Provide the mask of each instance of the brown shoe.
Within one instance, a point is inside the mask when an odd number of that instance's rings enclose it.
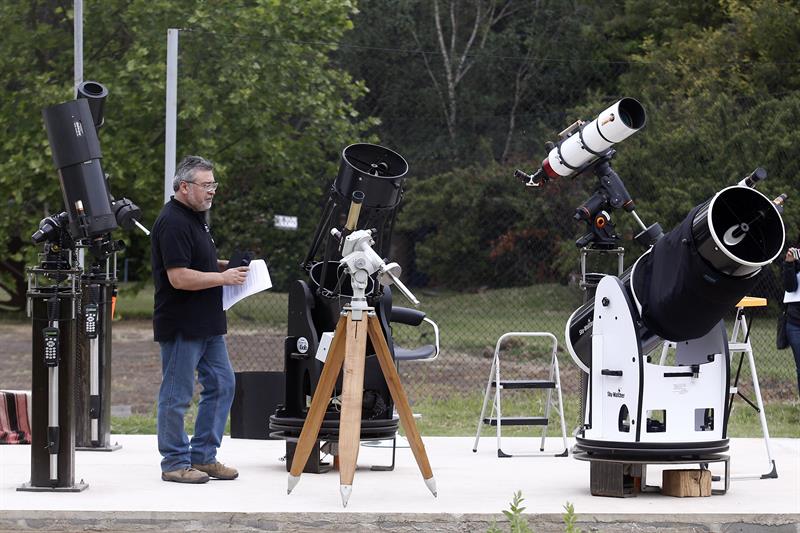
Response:
[[[225,465],[219,462],[213,462],[215,463],[203,464],[192,464],[192,468],[205,473],[211,477],[222,480],[232,480],[237,478],[239,474],[236,469]]]
[[[162,472],[162,480],[167,481],[182,483],[199,484],[209,482],[209,475],[194,468],[188,467],[166,472]]]

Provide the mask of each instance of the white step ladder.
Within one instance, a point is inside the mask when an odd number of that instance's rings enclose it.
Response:
[[[732,360],[734,352],[740,354],[735,377],[730,389],[729,416],[733,406],[734,399],[738,395],[758,413],[760,421],[767,454],[767,465],[768,471],[762,474],[745,474],[730,476],[734,479],[769,479],[778,477],[776,466],[771,450],[769,432],[752,349],[747,321],[744,312],[745,307],[761,307],[767,305],[767,300],[763,298],[745,297],[737,305],[737,312],[729,345],[729,351]],[[740,373],[745,355],[748,359],[754,392],[757,405],[738,391],[738,385]]]
[[[509,332],[502,335],[497,341],[481,412],[479,417],[476,437],[472,452],[477,452],[481,431],[484,424],[496,426],[497,450],[498,457],[527,456],[549,456],[564,457],[568,456],[568,449],[558,362],[557,357],[557,338],[550,332]],[[552,355],[547,379],[501,380],[500,373],[500,353],[503,342],[510,337],[544,337],[552,340]],[[544,416],[525,416],[503,417],[501,407],[501,391],[506,390],[546,390],[545,409]],[[539,452],[509,454],[504,452],[501,445],[502,425],[513,426],[543,426]],[[559,415],[564,449],[559,448],[558,452],[545,452],[545,443],[551,409]],[[494,390],[491,413],[485,417],[492,389]]]
[[[728,418],[733,408],[733,402],[737,395],[740,397],[758,413],[765,445],[767,458],[767,472],[760,474],[746,474],[730,475],[731,479],[773,479],[778,477],[775,461],[771,452],[770,437],[761,393],[749,333],[749,327],[743,310],[748,307],[763,307],[767,305],[767,299],[746,296],[737,303],[737,309],[732,332],[729,342],[729,355],[731,359],[731,370],[733,370],[733,357],[735,353],[739,353],[739,359],[734,379],[729,388]],[[755,404],[738,390],[739,379],[745,355],[748,361],[752,380],[753,390],[756,400]],[[664,343],[661,356],[660,364],[664,364],[670,348],[674,348],[675,344],[668,341]]]

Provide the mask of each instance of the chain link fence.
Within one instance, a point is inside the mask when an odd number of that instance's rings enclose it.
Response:
[[[581,372],[563,349],[566,319],[583,301],[577,240],[588,229],[572,215],[592,193],[597,183],[589,174],[530,190],[512,176],[517,165],[532,171],[545,154],[544,143],[578,117],[590,119],[605,107],[568,109],[563,102],[596,102],[605,106],[626,95],[597,93],[603,79],[631,76],[648,77],[657,83],[659,66],[547,60],[524,57],[471,56],[471,68],[458,90],[461,99],[449,103],[430,70],[443,58],[432,52],[320,44],[319,52],[329,54],[329,67],[347,72],[370,89],[355,106],[362,115],[378,117],[363,136],[350,142],[375,142],[399,152],[411,167],[394,232],[390,259],[402,264],[403,278],[421,301],[420,309],[440,326],[442,355],[434,363],[408,362],[399,368],[410,397],[446,398],[458,394],[481,394],[485,387],[496,340],[507,331],[549,331],[558,337],[562,382],[566,393],[578,392]],[[250,248],[268,260],[275,288],[242,301],[229,312],[229,348],[236,371],[282,371],[287,319],[287,288],[292,279],[308,279],[299,265],[307,253],[334,173],[292,177],[266,163],[257,178],[266,182],[295,179],[293,188],[264,199],[265,210],[254,220],[240,220],[237,206],[255,192],[241,179],[233,145],[243,135],[232,122],[210,133],[232,139],[230,152],[203,154],[222,164],[219,203],[212,213],[214,227],[235,226],[218,241],[223,256],[238,248]],[[721,146],[714,138],[698,144],[708,131],[727,132],[730,142],[723,148],[753,155],[753,168],[759,163],[755,144],[726,130],[731,125],[686,122],[686,146],[673,145],[658,158],[646,159],[639,151],[653,152],[647,136],[664,134],[672,119],[689,113],[678,100],[642,100],[648,112],[648,128],[618,146],[615,168],[639,203],[638,211],[647,224],[659,221],[667,231],[694,207],[753,169],[733,167],[724,156],[711,159],[708,154]],[[765,267],[752,295],[767,298],[768,306],[747,309],[759,379],[764,400],[791,400],[798,396],[792,353],[775,349],[775,324],[782,297],[780,263]],[[254,45],[251,37],[187,31],[180,34],[179,109],[214,108],[216,101],[225,101],[224,85],[209,77],[216,68],[195,68],[195,60],[207,51],[224,47],[244,50]],[[509,378],[541,376],[549,349],[546,343],[533,341],[530,346],[511,343],[505,371]],[[620,211],[611,214],[626,250],[624,264],[629,267],[644,250],[631,237],[640,230],[631,217]],[[408,349],[432,342],[432,331],[424,327],[393,326],[394,341]],[[220,88],[210,101],[190,101],[181,88],[197,85]],[[266,76],[243,75],[235,81],[253,92],[270,91]],[[308,157],[323,157],[327,166],[308,160],[310,169],[335,168],[344,146]],[[789,147],[768,155],[778,168],[793,169],[797,162]],[[615,273],[616,257],[597,257],[589,270]],[[758,102],[741,98],[730,113],[753,114]],[[297,217],[297,229],[275,228],[274,215]],[[199,152],[203,147],[180,145],[180,124],[191,119],[179,114],[178,155]],[[525,64],[533,71],[522,85],[512,83]],[[644,165],[662,181],[638,180]],[[749,389],[749,370],[745,362],[740,380]],[[257,68],[268,73],[272,58],[266,56]],[[730,332],[735,309],[725,318]],[[766,185],[765,194],[784,192]],[[490,98],[469,98],[484,91]],[[396,293],[394,305],[405,305]],[[740,359],[733,357],[733,373]],[[304,154],[283,154],[302,159]],[[314,97],[298,92],[297,98]]]

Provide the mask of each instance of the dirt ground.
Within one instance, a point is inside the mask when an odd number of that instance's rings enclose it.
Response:
[[[123,320],[112,325],[112,406],[130,407],[131,413],[153,413],[161,377],[159,347],[152,339],[151,321],[146,320]],[[416,362],[406,363],[400,366],[401,378],[410,397],[447,397],[454,392],[471,393],[482,393],[486,386],[491,360],[491,349],[482,354],[453,353],[446,350],[434,363]],[[283,348],[285,332],[254,328],[230,327],[226,339],[235,371],[283,371]],[[0,324],[0,389],[14,389],[29,390],[31,386],[31,325],[25,322]],[[561,380],[565,392],[578,391],[580,370],[569,361],[569,356],[561,355]],[[507,361],[503,368],[505,376],[515,372],[528,374],[535,371],[538,377],[546,370]]]
[[[124,320],[112,325],[112,406],[130,406],[132,413],[150,413],[154,411],[161,375],[159,347],[153,340],[151,322],[144,320]],[[29,390],[31,386],[31,324],[22,323],[0,323],[0,389],[14,389]],[[273,332],[234,331],[226,337],[235,369],[260,370],[282,370],[283,333]],[[261,353],[277,355],[259,357],[254,361],[252,345],[256,345]],[[248,354],[246,360],[236,354]],[[256,363],[262,368],[250,368]]]

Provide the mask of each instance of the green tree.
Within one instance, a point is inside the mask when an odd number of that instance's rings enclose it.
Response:
[[[685,25],[663,32],[659,38],[647,36],[632,59],[634,66],[619,81],[622,92],[639,97],[648,109],[649,121],[646,130],[625,143],[619,168],[630,177],[629,185],[645,206],[644,212],[661,220],[667,229],[684,217],[691,207],[725,186],[734,184],[757,166],[766,167],[770,178],[758,189],[771,197],[785,191],[792,198],[797,188],[799,147],[794,138],[794,126],[800,118],[800,10],[795,2],[776,0],[741,1],[731,0],[720,3],[720,13],[712,17],[716,24],[708,26]],[[796,228],[800,219],[790,203],[785,215],[787,227]]]
[[[353,106],[366,90],[364,85],[330,63],[329,57],[345,32],[352,28],[353,2],[267,0],[188,4],[163,0],[91,2],[85,6],[85,78],[102,82],[109,88],[105,126],[100,130],[104,169],[110,176],[110,188],[115,197],[128,196],[143,209],[145,225],[152,224],[162,204],[166,33],[168,27],[188,28],[181,32],[179,61],[178,156],[195,152],[216,161],[223,186],[215,212],[215,232],[224,254],[236,246],[271,256],[294,254],[299,258],[317,221],[302,215],[299,232],[283,233],[272,227],[272,214],[304,215],[314,213],[325,182],[334,175],[340,148],[356,140],[370,124]],[[26,3],[2,1],[0,54],[3,97],[0,101],[0,116],[4,117],[0,159],[0,183],[10,194],[0,215],[0,284],[9,297],[3,304],[7,308],[20,309],[24,298],[22,266],[33,261],[36,250],[28,241],[42,215],[64,209],[41,118],[41,108],[73,98],[72,12],[63,3],[50,0]],[[139,258],[140,276],[148,272],[148,239],[136,233],[128,235],[129,256]],[[290,272],[275,272],[279,284]]]
[[[526,190],[520,182],[511,178],[514,168],[498,164],[458,169],[409,184],[408,196],[413,197],[399,217],[398,230],[416,236],[416,266],[428,275],[434,285],[463,289],[486,286],[516,286],[555,281],[566,282],[568,274],[575,262],[575,245],[561,246],[562,242],[585,231],[585,227],[572,219],[571,213],[588,195],[585,183],[577,180],[562,180],[549,186],[548,190]]]
[[[401,153],[408,159],[415,178],[444,172],[453,168],[491,161],[514,161],[540,150],[545,134],[565,121],[565,112],[584,96],[586,86],[610,87],[618,74],[619,65],[609,62],[593,65],[590,60],[605,46],[605,37],[599,30],[603,10],[595,3],[585,1],[567,2],[551,0],[528,2],[514,0],[422,1],[418,0],[361,2],[355,30],[346,36],[338,61],[358,79],[364,79],[371,92],[357,105],[364,112],[381,119],[380,140]]]

